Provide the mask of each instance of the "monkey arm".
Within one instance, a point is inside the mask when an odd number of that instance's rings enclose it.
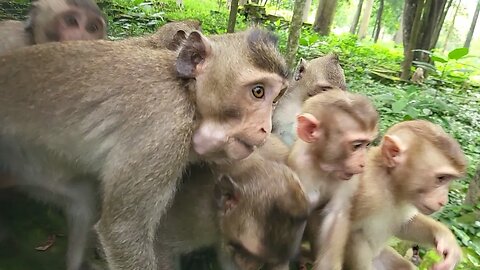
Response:
[[[320,251],[315,255],[316,257],[313,270],[331,269],[336,270],[340,270],[342,267],[345,246],[348,237],[350,226],[350,222],[348,213],[348,209],[343,209],[338,212],[333,211],[329,212],[325,218],[320,230],[320,237],[317,237],[316,241],[321,241],[315,244],[320,247]]]
[[[423,214],[419,213],[412,219],[404,224],[397,234],[398,237],[402,239],[417,242],[423,244],[429,244],[435,246],[438,253],[444,256],[444,260],[434,266],[434,269],[452,269],[461,258],[462,254],[461,248],[459,246],[453,233],[443,224]]]
[[[369,270],[373,269],[373,254],[367,238],[365,236],[360,230],[355,232],[351,232],[348,239],[348,243],[345,254],[349,254],[345,258],[342,270]]]

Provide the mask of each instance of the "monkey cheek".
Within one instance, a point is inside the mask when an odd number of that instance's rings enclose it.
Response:
[[[194,133],[193,140],[193,148],[195,152],[201,156],[207,155],[214,152],[218,151],[225,145],[227,141],[227,137],[225,133],[221,130],[217,129],[212,129],[208,126],[202,126]]]

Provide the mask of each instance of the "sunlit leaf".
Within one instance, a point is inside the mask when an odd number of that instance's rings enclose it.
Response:
[[[467,48],[457,48],[449,52],[448,57],[450,59],[458,60],[459,59],[463,57],[469,53],[469,49]]]
[[[431,55],[431,60],[437,62],[443,63],[447,63],[448,61],[448,60],[440,56],[436,55]]]
[[[392,104],[392,111],[395,113],[399,113],[403,111],[403,110],[407,105],[408,104],[408,100],[402,99],[400,99],[398,100]]]

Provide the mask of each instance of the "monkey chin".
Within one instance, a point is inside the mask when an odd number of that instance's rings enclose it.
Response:
[[[342,171],[340,171],[335,173],[335,176],[339,179],[346,181],[350,180],[355,174],[349,173]]]
[[[248,157],[253,153],[256,148],[256,146],[249,144],[244,141],[237,138],[231,138],[225,147],[225,151],[227,155],[230,159],[236,160],[240,160],[244,159]]]

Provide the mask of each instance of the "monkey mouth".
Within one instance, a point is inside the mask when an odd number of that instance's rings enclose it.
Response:
[[[419,211],[426,215],[429,215],[435,212],[436,212],[436,210],[429,207],[425,205],[421,205],[417,207]]]
[[[246,149],[250,152],[253,152],[255,149],[255,145],[247,143],[247,142],[239,138],[236,137],[232,139],[235,139],[233,140],[240,144]]]
[[[339,178],[346,181],[350,180],[355,174],[351,173],[344,172],[340,172],[338,175]]]

